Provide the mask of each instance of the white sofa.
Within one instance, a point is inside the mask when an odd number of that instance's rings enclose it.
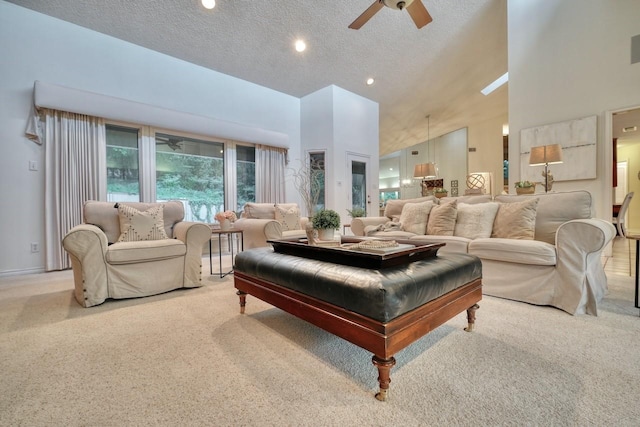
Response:
[[[238,229],[243,231],[243,249],[245,250],[253,248],[269,246],[268,240],[287,238],[306,237],[305,227],[308,222],[308,218],[300,216],[299,206],[295,203],[276,204],[272,203],[246,203],[243,209],[241,216],[234,224],[234,228]]]
[[[440,251],[464,252],[478,256],[483,264],[483,290],[484,294],[540,305],[551,305],[572,314],[588,314],[597,315],[597,307],[607,289],[607,280],[601,260],[602,251],[615,235],[615,228],[610,222],[593,218],[592,195],[584,190],[575,192],[538,194],[527,196],[503,195],[492,198],[487,195],[436,199],[432,197],[408,200],[390,201],[387,205],[384,217],[355,218],[351,224],[352,233],[359,236],[418,239],[423,241],[447,243]],[[441,206],[452,201],[457,207],[457,212],[484,211],[496,210],[490,236],[466,237],[456,232],[452,235],[430,235],[408,232],[389,223],[395,219],[399,221],[406,203],[423,204],[428,201]],[[504,204],[521,203],[510,207],[535,205],[531,234],[528,238],[504,238],[494,236]],[[513,216],[514,221],[520,223],[526,215]],[[483,228],[480,223],[485,220],[474,218],[478,230]],[[472,204],[492,204],[480,207],[472,208]],[[390,231],[376,230],[384,227],[388,223]],[[504,230],[504,220],[499,226]],[[455,220],[462,221],[462,215]]]
[[[157,218],[158,227],[152,232],[159,235],[145,236],[134,236],[124,241],[119,241],[122,234],[120,211],[114,202],[87,201],[83,208],[83,223],[71,229],[63,239],[63,246],[70,256],[74,275],[76,301],[86,308],[100,304],[109,298],[127,298],[148,296],[179,288],[201,287],[202,252],[204,245],[211,237],[211,229],[205,223],[184,222],[184,205],[178,201],[158,203],[119,203],[142,212],[162,206],[160,219],[160,209]],[[137,226],[148,219],[133,218],[131,222],[133,235]],[[165,233],[159,230],[160,221]]]

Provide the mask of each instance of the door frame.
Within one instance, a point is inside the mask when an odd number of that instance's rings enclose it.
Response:
[[[346,201],[348,209],[352,209],[352,193],[351,189],[353,184],[352,179],[352,162],[355,161],[365,163],[366,178],[365,186],[367,199],[365,208],[367,216],[372,215],[371,207],[373,203],[372,200],[372,192],[374,191],[372,183],[372,173],[371,156],[365,154],[346,151],[346,164],[347,176],[346,182],[349,189],[346,193]],[[376,207],[377,209],[377,202]]]

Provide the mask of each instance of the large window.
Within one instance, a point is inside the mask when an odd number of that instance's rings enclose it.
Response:
[[[219,142],[212,142],[159,133],[155,135],[156,145],[156,200],[182,200],[188,210],[184,215],[192,220],[213,223],[216,212],[224,209],[225,200],[224,183],[224,144]]]
[[[255,202],[256,183],[255,172],[255,147],[238,144],[232,141],[223,142],[168,132],[156,132],[152,127],[121,124],[106,124],[107,164],[107,195],[109,201],[152,201],[181,200],[185,207],[185,220],[213,223],[216,212],[227,209],[240,212],[246,202]]]
[[[111,125],[106,125],[106,132],[107,181],[107,196],[109,201],[140,201],[139,159],[138,140],[139,140],[138,129]]]

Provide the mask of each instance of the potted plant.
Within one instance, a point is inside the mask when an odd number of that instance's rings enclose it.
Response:
[[[350,210],[348,208],[347,211],[348,213],[351,218],[365,217],[366,215],[366,210],[363,208],[357,207]]]
[[[518,195],[525,194],[533,194],[535,191],[535,183],[530,181],[519,181],[515,183],[516,192]]]
[[[447,190],[443,188],[436,188],[434,191],[434,193],[435,197],[439,198],[446,197],[447,195]]]
[[[313,228],[318,231],[318,238],[321,240],[332,240],[334,233],[340,226],[340,216],[336,211],[328,209],[324,209],[319,211],[313,216],[311,221]]]

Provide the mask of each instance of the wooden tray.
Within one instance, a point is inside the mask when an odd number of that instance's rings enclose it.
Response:
[[[426,243],[403,239],[394,239],[397,243],[413,245],[415,246],[388,253],[375,253],[353,250],[342,247],[309,246],[306,238],[289,239],[268,240],[273,246],[275,252],[307,258],[350,266],[373,269],[386,268],[406,264],[423,259],[435,257],[439,248],[445,245],[445,243]],[[357,243],[367,239],[345,236],[341,236],[341,244]]]

